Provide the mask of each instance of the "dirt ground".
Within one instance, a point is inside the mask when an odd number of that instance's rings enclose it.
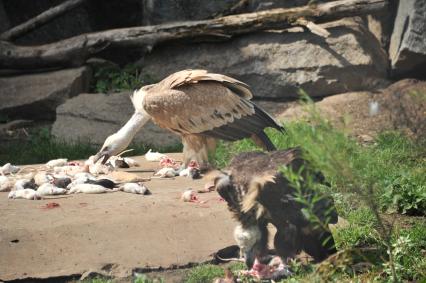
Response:
[[[77,194],[67,198],[34,201],[24,200],[9,200],[6,193],[0,193],[0,281],[34,278],[39,279],[73,275],[77,276],[88,271],[98,272],[116,277],[130,277],[133,271],[139,269],[180,267],[193,263],[205,262],[212,259],[211,254],[220,249],[234,244],[232,233],[235,224],[226,208],[226,203],[220,200],[216,191],[198,195],[207,203],[185,203],[179,199],[182,192],[187,188],[202,189],[206,181],[177,176],[174,180],[162,180],[154,179],[145,183],[153,194],[147,196],[118,192],[94,195],[86,194]],[[157,168],[157,163],[149,163],[140,157],[136,157],[142,164],[141,169]],[[44,210],[43,206],[52,202],[58,203],[59,207]],[[140,176],[150,176],[153,174],[144,172]],[[171,155],[179,160],[179,153]]]

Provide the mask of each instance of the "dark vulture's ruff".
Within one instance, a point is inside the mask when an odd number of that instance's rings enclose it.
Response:
[[[294,199],[295,190],[278,169],[282,166],[289,166],[296,172],[303,166],[302,176],[314,172],[314,178],[316,182],[325,183],[322,174],[309,169],[309,164],[303,160],[299,148],[287,149],[269,153],[255,152],[241,153],[232,160],[229,166],[229,175],[223,172],[215,178],[215,185],[218,192],[227,203],[229,209],[244,229],[251,230],[255,225],[259,228],[260,239],[249,250],[245,251],[246,264],[251,267],[256,256],[260,258],[267,253],[267,224],[271,223],[278,229],[274,240],[274,244],[277,254],[284,259],[294,256],[303,250],[310,255],[317,261],[321,261],[330,255],[336,252],[332,235],[329,231],[316,226],[306,219],[302,212],[303,205]],[[337,215],[332,198],[328,196],[323,196],[320,201],[315,203],[314,208],[315,214],[322,222],[332,224],[337,223]],[[303,192],[307,195],[316,193],[304,185]]]

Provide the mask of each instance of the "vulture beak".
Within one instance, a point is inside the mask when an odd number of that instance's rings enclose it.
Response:
[[[93,162],[96,163],[99,159],[103,158],[102,162],[100,163],[105,164],[110,157],[111,156],[109,152],[108,148],[102,148],[94,157]]]

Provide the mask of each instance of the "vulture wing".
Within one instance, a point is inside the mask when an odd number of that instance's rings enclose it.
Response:
[[[282,130],[272,117],[248,100],[253,96],[246,84],[226,76],[217,74],[211,74],[204,70],[185,70],[173,74],[156,85],[147,86],[143,104],[145,110],[160,126],[181,134],[201,134],[231,141],[238,140],[262,132],[265,127],[272,127]]]
[[[229,166],[234,182],[245,187],[248,191],[248,196],[254,189],[253,195],[260,203],[266,207],[271,215],[277,214],[276,219],[285,216],[290,222],[298,226],[306,226],[309,222],[305,218],[301,212],[302,205],[294,200],[294,189],[284,176],[279,171],[280,166],[290,166],[296,173],[303,166],[303,174],[313,173],[316,182],[324,182],[322,173],[313,171],[309,167],[307,162],[303,160],[300,148],[291,148],[286,150],[279,150],[271,153],[253,152],[242,153],[233,158]],[[334,206],[333,199],[329,196],[323,195],[321,199],[314,204],[314,212],[319,219],[324,222],[329,216],[328,223],[337,223],[337,212]],[[311,194],[317,194],[311,188],[305,187],[304,192],[308,196]],[[263,182],[273,175],[275,182]],[[247,203],[245,207],[252,207],[253,203]],[[259,186],[253,183],[259,183]],[[248,200],[251,202],[255,200]]]

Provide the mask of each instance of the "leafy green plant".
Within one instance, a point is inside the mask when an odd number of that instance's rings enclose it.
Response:
[[[157,278],[150,278],[146,275],[144,274],[142,274],[135,277],[134,283],[163,283],[165,282],[163,278],[155,277]]]
[[[426,222],[422,221],[423,222],[416,223],[413,227],[402,229],[393,237],[392,242],[393,249],[392,249],[395,267],[398,278],[398,280],[407,280],[414,281],[426,279],[426,261],[424,252],[426,248],[426,228],[425,226]],[[387,276],[391,276],[391,269],[388,262],[383,263],[384,270],[383,271]]]
[[[113,280],[109,279],[107,279],[100,277],[96,277],[94,278],[86,279],[81,282],[86,283],[113,283]]]
[[[134,65],[130,64],[121,69],[113,66],[100,68],[94,71],[94,75],[91,90],[97,93],[109,93],[136,89],[148,84],[154,83],[156,80],[150,75],[145,73],[141,73],[140,69]]]
[[[426,175],[422,174],[421,175],[410,172],[403,172],[403,174],[390,181],[388,185],[384,188],[384,193],[381,199],[382,207],[389,212],[396,212],[409,215],[426,215]]]
[[[413,141],[399,133],[384,133],[378,137],[375,144],[367,146],[360,145],[343,131],[333,128],[329,122],[319,115],[309,98],[305,97],[305,106],[310,114],[309,123],[301,121],[284,124],[287,133],[283,134],[272,131],[267,131],[269,137],[278,148],[301,147],[305,157],[313,166],[323,172],[327,179],[332,185],[332,194],[337,197],[336,205],[341,216],[350,218],[350,226],[336,229],[335,234],[338,247],[342,249],[350,249],[354,247],[375,247],[378,255],[389,255],[383,258],[390,268],[392,281],[397,281],[399,277],[395,268],[392,238],[395,233],[392,217],[385,216],[381,213],[394,206],[393,200],[395,195],[400,193],[401,197],[396,197],[399,209],[395,211],[407,212],[414,208],[423,209],[424,174],[426,167],[425,142],[421,140]],[[217,164],[224,166],[229,162],[230,157],[239,152],[243,151],[260,150],[250,141],[247,140],[231,144],[225,143],[220,144],[216,157]],[[406,186],[402,191],[401,186]],[[353,272],[351,276],[357,276]]]

